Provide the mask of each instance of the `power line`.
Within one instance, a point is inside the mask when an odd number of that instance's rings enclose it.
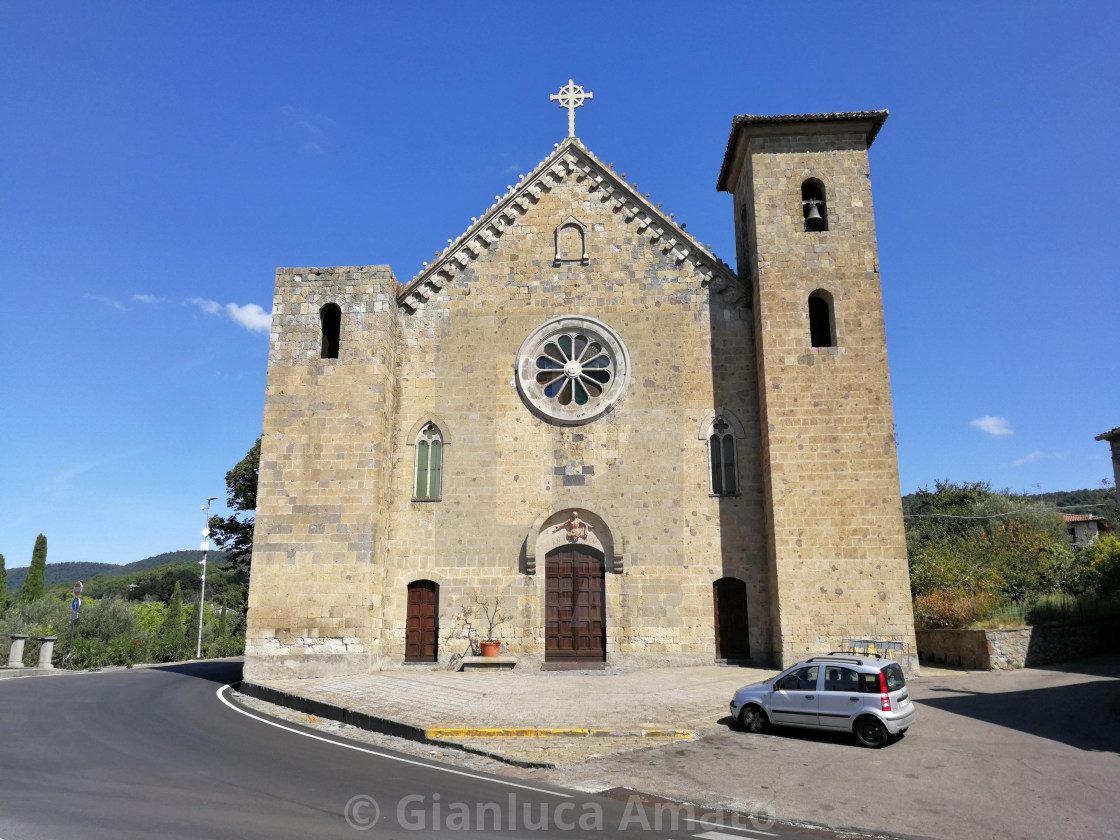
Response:
[[[1028,508],[1000,513],[969,515],[961,515],[934,513],[926,514],[904,514],[904,518],[941,518],[975,520],[973,519],[989,519],[1009,516],[1021,513],[1051,511],[1058,511],[1065,509],[1108,506],[1108,503],[1092,503],[1061,506]]]

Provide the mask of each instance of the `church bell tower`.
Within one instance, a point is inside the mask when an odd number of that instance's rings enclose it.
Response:
[[[887,111],[793,116],[736,116],[717,188],[734,196],[738,274],[751,291],[755,325],[769,560],[772,580],[775,654],[783,667],[808,654],[839,650],[851,639],[899,642],[913,654],[914,632],[902,515],[869,168],[869,148],[887,118]]]

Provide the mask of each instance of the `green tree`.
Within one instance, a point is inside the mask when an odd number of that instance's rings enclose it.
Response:
[[[185,634],[188,642],[188,647],[192,647],[197,636],[199,624],[199,613],[202,606],[201,601],[195,601],[192,605],[187,615]]]
[[[236,512],[227,518],[211,517],[209,525],[216,545],[227,552],[227,560],[234,569],[248,573],[251,560],[252,543],[259,473],[261,439],[259,436],[255,443],[241,461],[225,475],[228,499],[227,507]]]
[[[161,628],[161,635],[172,637],[183,637],[183,602],[180,584],[176,582],[173,592],[164,615],[163,624]]]
[[[217,639],[221,640],[229,637],[228,613],[228,609],[225,601],[223,600],[220,605],[220,609],[216,633]]]
[[[1120,537],[1113,534],[1102,534],[1092,544],[1078,551],[1079,557],[1091,566],[1095,587],[1104,595],[1113,595],[1120,592]]]
[[[43,534],[39,534],[36,540],[30,565],[22,588],[21,599],[25,601],[33,601],[43,597],[45,584],[45,572],[47,553],[47,539]]]
[[[7,575],[4,556],[0,553],[0,614],[2,614],[6,606],[7,594]]]
[[[180,586],[177,582],[164,616],[159,635],[152,645],[152,658],[158,662],[170,662],[189,658],[191,650],[183,627],[184,617],[182,593]]]

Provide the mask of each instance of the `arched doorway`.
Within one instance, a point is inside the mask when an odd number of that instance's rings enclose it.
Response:
[[[737,578],[725,577],[713,582],[713,600],[715,625],[716,659],[746,659],[750,657],[746,584]]]
[[[549,551],[546,556],[545,662],[604,662],[605,658],[604,573],[603,553],[589,546],[581,545],[564,545]]]
[[[438,646],[438,584],[429,580],[412,581],[408,586],[405,662],[437,662]]]

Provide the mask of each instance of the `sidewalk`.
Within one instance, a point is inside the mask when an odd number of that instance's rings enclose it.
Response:
[[[319,716],[414,740],[435,740],[522,766],[552,766],[703,735],[719,727],[735,689],[772,676],[776,671],[712,665],[595,672],[492,671],[455,672],[409,668],[352,677],[261,681],[241,686],[242,693]]]

